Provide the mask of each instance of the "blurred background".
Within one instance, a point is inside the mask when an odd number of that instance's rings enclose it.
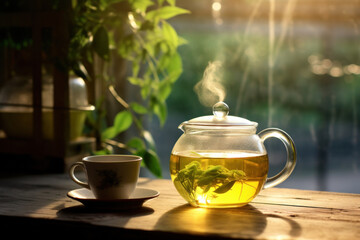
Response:
[[[226,92],[225,102],[230,106],[230,115],[240,116],[259,123],[258,131],[270,127],[281,128],[291,135],[296,145],[298,157],[297,165],[292,175],[278,187],[360,193],[360,144],[359,140],[360,82],[360,0],[322,0],[318,1],[300,0],[257,0],[253,1],[241,0],[203,0],[191,1],[183,0],[176,3],[180,6],[190,10],[191,14],[178,17],[171,22],[179,33],[188,43],[179,49],[183,62],[184,72],[176,83],[167,103],[169,112],[166,124],[161,128],[154,122],[152,130],[157,143],[165,177],[169,177],[168,168],[168,161],[172,147],[182,132],[177,128],[179,124],[194,117],[213,114],[211,107],[202,106],[193,88],[202,78],[208,62],[221,61],[222,84]],[[270,177],[280,171],[285,164],[286,152],[280,141],[274,140],[266,144],[270,159]]]

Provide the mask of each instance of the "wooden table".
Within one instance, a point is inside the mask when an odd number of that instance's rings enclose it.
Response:
[[[147,201],[141,209],[129,211],[96,211],[85,207],[80,203],[67,197],[67,192],[78,187],[66,174],[55,175],[28,176],[0,179],[0,222],[1,236],[10,232],[12,237],[16,236],[27,237],[34,235],[38,238],[58,239],[62,238],[103,239],[198,239],[330,239],[360,239],[360,195],[276,188],[263,190],[257,198],[250,204],[244,207],[235,209],[207,209],[191,207],[178,195],[170,180],[154,180],[141,178],[138,187],[154,189],[160,191],[160,197]]]

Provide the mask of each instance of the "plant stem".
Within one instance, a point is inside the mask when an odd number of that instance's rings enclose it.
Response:
[[[135,153],[135,150],[131,148],[130,149],[127,145],[120,142],[115,141],[110,139],[106,139],[105,142],[106,144],[118,147],[124,149],[125,149],[132,153]]]
[[[119,96],[115,89],[113,85],[109,85],[109,90],[115,99],[125,108],[130,112],[132,116],[136,126],[139,131],[140,135],[143,137],[144,133],[143,135],[144,129],[142,125],[141,122],[133,112],[131,109],[130,105],[123,99]]]
[[[113,85],[109,85],[109,87],[108,87],[111,93],[114,97],[124,108],[128,109],[130,108],[129,104],[118,95]]]

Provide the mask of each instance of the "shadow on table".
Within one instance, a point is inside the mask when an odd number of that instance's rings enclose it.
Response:
[[[117,212],[103,211],[87,208],[81,205],[61,209],[57,213],[57,218],[55,219],[25,217],[11,216],[0,216],[0,220],[2,239],[12,238],[15,239],[28,239],[32,236],[37,239],[97,239],[114,239],[121,234],[127,237],[124,239],[136,239],[136,231],[123,229],[122,227],[125,226],[130,219],[151,214],[155,211],[152,208],[144,207],[134,210]]]
[[[92,208],[86,207],[82,205],[78,205],[76,206],[75,206],[64,208],[58,211],[57,214],[58,217],[70,216],[82,214],[84,215],[97,213],[96,214],[102,213],[105,214],[111,214],[119,216],[124,216],[135,217],[147,215],[154,213],[154,209],[147,207],[143,207],[136,209],[130,209],[126,210],[126,209],[115,210],[110,208],[108,209],[102,209]]]
[[[63,228],[68,234],[66,238],[75,239],[113,239],[121,237],[124,239],[141,239],[141,237],[137,236],[137,231],[132,229],[126,229],[125,226],[131,219],[144,216],[149,215],[154,213],[154,209],[147,207],[143,207],[136,209],[122,210],[100,209],[89,208],[82,205],[75,206],[64,208],[57,212],[57,217],[59,221],[52,221],[55,222],[63,222],[65,226]],[[58,240],[62,238],[54,238]]]
[[[160,218],[155,227],[156,230],[165,231],[174,231],[187,234],[215,238],[219,237],[224,238],[254,238],[264,232],[268,223],[267,218],[276,218],[281,219],[289,223],[291,230],[287,233],[282,232],[278,234],[289,234],[292,238],[301,235],[301,229],[300,225],[291,219],[273,214],[264,214],[255,207],[250,204],[240,208],[220,209],[195,208],[187,204],[175,208],[167,212]]]
[[[290,227],[290,231],[288,233],[289,236],[293,237],[297,237],[301,235],[302,229],[300,225],[295,221],[289,218],[288,218],[274,214],[267,214],[267,217],[270,218],[275,218],[280,219],[288,223]],[[282,232],[280,233],[284,234],[286,233]]]

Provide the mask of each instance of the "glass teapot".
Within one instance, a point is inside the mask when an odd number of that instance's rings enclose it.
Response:
[[[289,177],[296,165],[296,152],[294,143],[290,136],[280,129],[268,128],[256,134],[257,123],[240,117],[228,116],[229,108],[224,102],[218,102],[213,107],[213,116],[203,116],[182,123],[179,127],[184,133],[177,141],[171,152],[170,163],[170,172],[173,183],[181,196],[193,206],[198,207],[217,208],[240,207],[252,201],[262,189],[272,187],[279,184]],[[267,178],[269,165],[267,152],[263,144],[265,140],[272,137],[280,139],[285,145],[287,152],[287,162],[282,171],[273,177]]]

